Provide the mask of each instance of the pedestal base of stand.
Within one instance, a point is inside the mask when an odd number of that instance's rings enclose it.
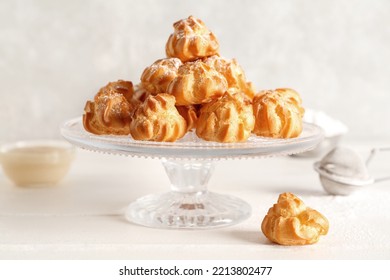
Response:
[[[145,196],[130,204],[126,212],[126,218],[131,222],[149,227],[162,228],[208,229],[234,225],[244,220],[250,216],[251,208],[248,203],[238,198],[231,196],[218,194],[206,191],[204,192],[190,193],[170,192]]]

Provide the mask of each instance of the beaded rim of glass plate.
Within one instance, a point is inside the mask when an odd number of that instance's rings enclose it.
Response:
[[[209,160],[232,159],[239,159],[261,157],[266,157],[280,155],[289,155],[304,152],[313,149],[323,138],[323,133],[320,127],[313,124],[303,123],[303,130],[300,136],[296,138],[280,139],[262,137],[251,135],[246,142],[238,143],[222,143],[207,141],[198,138],[194,132],[189,132],[181,139],[175,142],[165,142],[143,141],[135,140],[129,136],[103,135],[95,135],[86,131],[83,126],[81,116],[67,121],[61,127],[61,133],[71,143],[82,148],[93,151],[114,154],[118,154],[139,157],[144,157],[174,159],[199,160],[205,159]]]

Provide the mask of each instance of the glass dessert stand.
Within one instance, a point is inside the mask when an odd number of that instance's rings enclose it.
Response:
[[[252,136],[244,143],[224,143],[208,142],[200,139],[192,132],[186,134],[184,138],[172,143],[166,142],[137,141],[128,136],[106,136],[96,135],[86,132],[83,127],[81,117],[67,121],[61,128],[61,133],[71,143],[79,147],[89,150],[114,154],[143,157],[149,157],[161,159],[166,172],[171,182],[171,191],[166,193],[148,195],[137,200],[129,205],[126,211],[126,218],[133,223],[151,227],[166,228],[208,229],[236,224],[244,220],[250,216],[251,208],[249,204],[237,197],[209,192],[206,186],[212,174],[216,160],[227,159],[237,159],[274,156],[279,155],[289,155],[306,151],[314,148],[322,139],[322,130],[314,125],[305,123],[303,131],[298,138],[288,139],[275,139]]]

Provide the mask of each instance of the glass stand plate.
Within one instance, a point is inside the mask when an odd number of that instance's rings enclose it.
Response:
[[[151,227],[169,228],[207,229],[232,225],[242,221],[250,216],[251,208],[246,202],[236,197],[214,193],[207,191],[207,185],[214,169],[216,160],[263,157],[282,155],[289,155],[307,151],[313,149],[323,139],[321,128],[311,124],[304,123],[303,131],[299,137],[290,139],[276,139],[252,136],[244,143],[223,143],[209,142],[198,138],[195,133],[190,132],[183,138],[175,142],[157,142],[133,140],[130,136],[94,135],[84,130],[81,117],[67,121],[61,128],[61,133],[68,141],[79,147],[89,150],[115,154],[143,157],[160,158],[171,183],[171,191],[163,194],[154,194],[143,197],[130,204],[126,212],[126,218],[133,223]]]

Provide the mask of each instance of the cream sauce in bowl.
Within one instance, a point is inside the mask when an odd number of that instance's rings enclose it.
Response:
[[[70,144],[64,141],[56,140],[35,140],[31,141],[21,141],[3,145],[0,149],[0,159],[5,175],[18,186],[35,186],[54,185],[64,178],[67,173],[75,155],[75,148]]]

